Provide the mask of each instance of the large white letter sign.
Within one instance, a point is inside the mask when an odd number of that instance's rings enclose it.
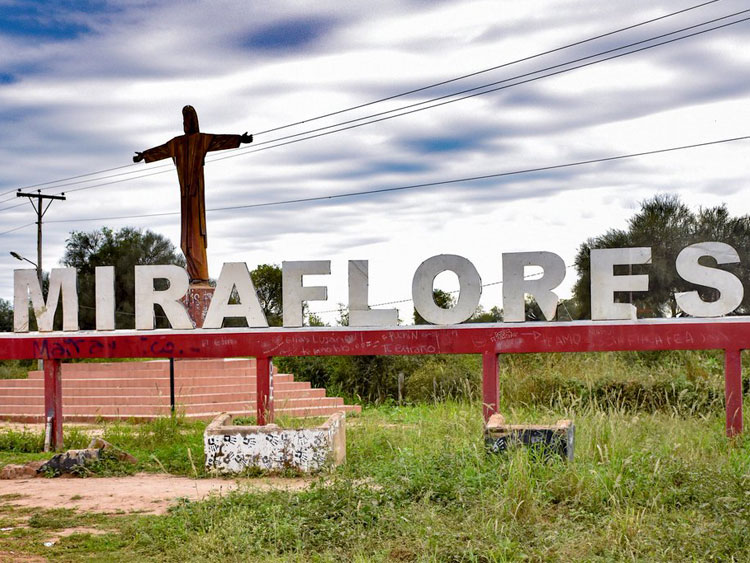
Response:
[[[415,309],[429,323],[444,325],[461,323],[471,317],[479,303],[481,295],[481,279],[475,267],[470,261],[463,257],[455,255],[437,255],[426,260],[416,269],[412,285],[412,296]],[[459,296],[456,304],[451,309],[443,309],[434,302],[433,293],[435,277],[444,271],[452,271],[457,275],[459,283]]]
[[[301,327],[303,323],[303,301],[327,300],[327,286],[303,286],[303,275],[330,275],[330,261],[282,261],[282,268],[283,327]]]
[[[267,320],[263,312],[247,266],[244,262],[224,263],[202,327],[209,329],[217,329],[222,327],[223,322],[226,317],[245,317],[249,327],[268,327]],[[236,288],[240,303],[231,305],[229,302],[233,288]]]
[[[701,299],[697,291],[684,292],[675,294],[676,304],[687,314],[697,317],[719,317],[730,313],[740,305],[744,296],[744,289],[740,280],[729,272],[699,264],[699,258],[706,256],[714,258],[717,264],[728,264],[741,262],[736,250],[728,244],[717,242],[705,242],[691,245],[685,248],[678,254],[675,265],[677,272],[684,280],[694,284],[716,289],[720,295],[716,301],[706,302]]]
[[[641,264],[650,264],[652,250],[648,247],[637,247],[635,248],[609,249],[591,249],[590,260],[591,284],[591,320],[635,320],[637,311],[635,306],[629,303],[614,303],[614,292],[627,292],[648,291],[649,275],[621,275],[615,276],[613,269],[615,265]]]
[[[113,266],[97,266],[95,269],[95,286],[96,330],[115,330],[115,301],[114,280],[115,270]]]
[[[185,296],[189,287],[189,280],[187,272],[183,268],[173,265],[141,265],[135,267],[135,298],[136,330],[152,330],[155,325],[154,305],[157,304],[161,306],[172,328],[177,329],[190,329],[194,328],[185,306],[180,300]],[[154,279],[166,279],[169,283],[168,289],[161,291],[154,290]]]
[[[525,318],[525,293],[533,295],[539,305],[546,320],[552,320],[555,316],[559,297],[552,290],[559,286],[565,278],[565,264],[561,257],[551,252],[532,252],[502,253],[503,280],[503,320],[509,322],[523,322]],[[541,278],[533,279],[525,279],[523,269],[527,266],[537,266],[543,268],[543,274]]]
[[[374,326],[393,326],[398,324],[398,309],[370,309],[368,302],[368,260],[350,260],[348,264],[349,314],[349,326],[359,327]]]
[[[76,270],[72,268],[52,269],[49,280],[48,296],[46,302],[43,297],[36,270],[14,270],[14,332],[28,332],[29,326],[28,304],[30,295],[31,301],[38,327],[40,332],[49,332],[53,330],[54,318],[61,292],[62,294],[63,324],[62,329],[66,331],[78,331],[78,304]]]

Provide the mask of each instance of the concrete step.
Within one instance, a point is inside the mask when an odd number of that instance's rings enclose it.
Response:
[[[311,407],[275,409],[276,415],[295,417],[309,417],[328,416],[340,411],[359,413],[362,408],[358,405],[344,405],[333,407]],[[64,414],[64,422],[86,422],[90,423],[104,421],[130,420],[139,421],[153,420],[170,414],[155,414],[132,416],[126,416],[102,414],[69,414]],[[229,412],[235,416],[255,417],[255,409],[245,409],[235,411],[213,411],[186,415],[187,418],[199,420],[210,420],[223,412]],[[44,423],[44,416],[40,414],[33,414],[21,412],[5,414],[0,413],[0,420],[11,420],[23,423]]]
[[[229,384],[227,385],[201,386],[175,386],[175,395],[180,396],[219,393],[255,393],[255,385],[244,385]],[[309,382],[289,382],[274,385],[274,395],[288,394],[325,395],[325,389],[311,389]],[[132,387],[117,389],[117,396],[147,396],[154,393],[170,395],[169,385],[154,386]],[[113,388],[105,387],[80,388],[78,387],[70,388],[63,386],[63,396],[89,396],[93,397],[114,396]],[[43,395],[43,390],[40,394],[37,390],[37,394]]]
[[[13,397],[36,396],[43,396],[44,392],[44,387],[38,384],[34,386],[18,387],[8,387],[10,388],[0,387],[0,403],[6,402]]]
[[[169,393],[146,393],[140,394],[118,396],[104,395],[95,396],[87,395],[69,395],[63,394],[63,405],[64,409],[69,406],[89,406],[93,408],[104,406],[119,406],[161,404],[169,404],[170,398]],[[220,402],[246,401],[255,402],[256,393],[246,391],[241,393],[235,392],[222,392],[183,394],[176,394],[175,399],[175,404],[204,404]],[[306,399],[325,399],[325,389],[310,389],[301,391],[281,392],[274,391],[274,398],[277,404],[291,400]],[[27,405],[33,407],[41,407],[44,403],[43,395],[18,396],[8,399],[5,403],[17,406]]]
[[[147,414],[152,409],[169,408],[169,396],[153,396],[121,397],[63,397],[63,414],[83,414],[82,410],[95,413],[99,412],[111,414],[121,413],[130,414]],[[233,405],[242,405],[247,409],[249,404],[255,409],[255,394],[240,395],[234,394],[206,395],[176,398],[176,404],[190,413],[198,412],[207,405],[228,405],[224,410],[231,410]],[[336,397],[312,397],[282,396],[274,398],[276,408],[286,408],[290,406],[330,406],[343,405],[343,399]],[[42,410],[44,405],[43,397],[17,397],[11,402],[0,405],[0,415],[19,412]]]
[[[161,372],[169,373],[169,363],[166,359],[140,362],[113,362],[79,363],[66,362],[62,364],[62,376],[75,373],[82,377],[90,375],[106,373],[121,375],[127,375],[137,373],[144,375]],[[175,360],[175,372],[203,371],[211,373],[218,371],[229,370],[240,373],[255,370],[255,359],[228,359],[224,360]],[[41,378],[44,372],[38,370],[32,370],[28,372],[30,378]]]
[[[169,387],[169,376],[144,378],[136,377],[128,378],[110,377],[92,378],[62,378],[63,388],[83,388],[104,387],[119,388],[157,386],[164,386]],[[175,377],[175,386],[206,386],[227,385],[231,384],[255,386],[256,382],[256,377],[226,377],[220,374],[210,377]],[[289,374],[278,374],[273,377],[274,385],[293,382],[293,376]],[[14,385],[22,388],[25,385]]]
[[[83,396],[95,397],[116,396],[132,396],[169,395],[170,391],[168,381],[156,384],[133,386],[102,385],[98,386],[70,385],[63,381],[63,394],[64,398]],[[254,382],[238,384],[234,383],[220,385],[175,385],[175,395],[180,396],[219,393],[246,393],[255,391],[255,386]],[[274,382],[274,393],[278,396],[285,394],[297,394],[307,396],[325,396],[325,389],[312,389],[309,382],[301,382],[288,381],[284,382]],[[21,387],[0,388],[0,403],[6,402],[15,397],[44,397],[44,387],[40,383]]]
[[[169,403],[154,402],[150,404],[126,405],[103,405],[98,407],[73,405],[69,406],[63,406],[63,416],[70,415],[117,415],[123,417],[149,415],[163,415],[171,413]],[[210,412],[249,411],[255,412],[255,402],[234,400],[235,401],[201,403],[195,404],[178,404],[177,411],[189,415]],[[281,409],[301,409],[323,407],[334,407],[343,406],[343,400],[339,398],[323,398],[319,399],[293,399],[285,401]]]
[[[17,388],[26,388],[30,386],[43,386],[43,380],[39,379],[38,380],[24,379],[9,379],[5,380],[0,380],[0,397],[2,394],[2,390],[6,389]]]
[[[125,418],[149,419],[170,414],[169,363],[165,359],[139,362],[69,363],[62,364],[63,416],[65,421]],[[221,412],[241,412],[251,416],[255,414],[256,388],[255,359],[208,359],[204,360],[176,360],[175,365],[175,398],[179,411],[190,417],[209,419]],[[340,410],[359,410],[358,407],[344,406],[342,398],[326,397],[326,389],[312,389],[309,382],[295,382],[292,374],[274,374],[273,388],[276,411],[291,416],[322,416]],[[0,380],[0,418],[20,421],[43,420],[44,388],[42,371],[30,371],[28,380]]]

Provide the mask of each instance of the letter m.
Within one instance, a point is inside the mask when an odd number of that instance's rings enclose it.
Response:
[[[47,300],[44,299],[36,271],[28,269],[14,271],[14,332],[29,332],[29,315],[28,306],[30,298],[37,324],[40,332],[48,332],[53,330],[54,316],[62,293],[63,331],[75,331],[79,330],[78,321],[78,303],[76,273],[75,268],[61,268],[51,270]]]

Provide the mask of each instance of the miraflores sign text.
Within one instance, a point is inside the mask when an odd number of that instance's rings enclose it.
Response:
[[[412,284],[412,297],[415,309],[428,322],[440,325],[458,324],[469,319],[478,306],[482,289],[481,279],[474,265],[464,257],[453,255],[437,255],[426,260],[416,269]],[[743,283],[732,273],[698,263],[701,258],[710,257],[719,265],[740,262],[739,256],[734,248],[722,242],[704,242],[688,246],[678,254],[675,265],[677,273],[688,283],[715,289],[720,296],[714,301],[703,301],[696,290],[674,294],[678,307],[692,317],[718,317],[731,313],[743,300]],[[547,320],[554,318],[559,298],[554,291],[565,279],[566,267],[561,257],[550,251],[502,253],[504,322],[521,322],[525,320],[525,294],[533,295]],[[29,331],[29,300],[41,332],[52,332],[55,313],[61,300],[64,331],[78,331],[77,271],[71,267],[51,270],[48,295],[44,300],[35,269],[14,270],[14,332]],[[615,265],[651,264],[651,249],[646,247],[615,249],[591,249],[591,320],[631,320],[636,318],[635,305],[615,302],[615,292],[642,292],[648,290],[648,274],[614,275]],[[154,330],[154,305],[161,306],[172,328],[181,330],[194,328],[183,301],[190,287],[187,271],[174,265],[144,265],[135,267],[135,325],[138,330]],[[227,318],[245,318],[249,327],[268,327],[246,264],[242,262],[224,263],[203,324],[203,329],[220,329]],[[304,301],[327,300],[327,286],[305,286],[305,275],[330,275],[330,260],[288,261],[282,263],[283,327],[302,327]],[[349,327],[393,326],[398,324],[397,309],[371,309],[368,304],[368,261],[351,259],[348,264]],[[95,268],[96,331],[110,331],[115,329],[115,273],[112,265]],[[457,275],[459,286],[458,298],[452,308],[444,309],[435,304],[433,297],[434,279],[445,270]],[[541,277],[527,280],[523,274],[528,265],[542,269]],[[158,279],[168,280],[168,290],[156,290],[153,283]],[[239,303],[229,303],[234,289]]]

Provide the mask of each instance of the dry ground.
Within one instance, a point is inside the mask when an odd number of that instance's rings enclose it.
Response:
[[[140,473],[132,476],[96,478],[38,478],[0,481],[0,498],[11,494],[2,501],[17,506],[51,508],[74,508],[88,512],[113,513],[131,512],[161,514],[178,498],[187,498],[191,500],[200,500],[211,494],[222,494],[241,487],[251,491],[264,491],[273,489],[299,490],[308,487],[310,480],[299,478],[224,479],[220,478],[198,479],[161,474]]]

